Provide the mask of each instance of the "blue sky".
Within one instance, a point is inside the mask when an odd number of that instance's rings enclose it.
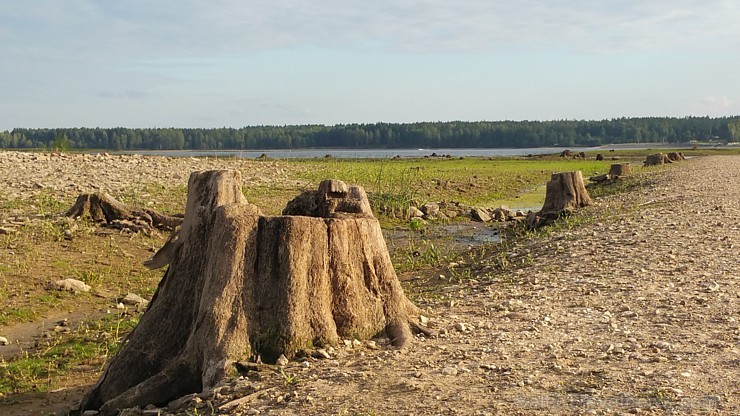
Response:
[[[0,7],[0,131],[20,127],[236,127],[266,124],[318,124],[468,120],[598,119],[627,116],[739,115],[740,109],[740,3],[735,0],[610,0],[424,1],[288,0],[138,0],[100,1],[78,0],[4,0]]]

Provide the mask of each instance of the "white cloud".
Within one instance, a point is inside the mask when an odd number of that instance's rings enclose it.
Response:
[[[695,114],[713,116],[720,116],[727,115],[732,108],[733,101],[729,97],[722,95],[712,95],[701,98],[697,105]]]
[[[269,0],[159,1],[97,2],[90,0],[40,1],[0,5],[0,13],[15,24],[0,31],[1,51],[11,49],[18,55],[40,53],[57,56],[61,53],[74,57],[130,58],[185,57],[193,55],[239,53],[268,49],[313,46],[332,48],[353,48],[376,47],[397,51],[487,52],[526,49],[561,49],[593,52],[606,50],[707,48],[731,46],[737,50],[740,37],[740,3],[730,0],[681,1],[673,0],[634,1],[534,0],[507,1],[469,0],[459,3],[446,0],[380,0],[372,3],[362,0],[320,0],[309,2],[294,0]]]

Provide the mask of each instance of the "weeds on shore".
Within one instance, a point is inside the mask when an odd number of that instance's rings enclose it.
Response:
[[[80,365],[92,372],[100,371],[106,359],[117,351],[123,338],[138,322],[138,317],[125,314],[111,314],[95,320],[85,322],[68,334],[62,334],[54,336],[31,351],[27,351],[21,356],[9,361],[0,359],[0,393],[4,394],[31,391],[46,391],[53,388],[58,377],[71,371],[79,371]]]

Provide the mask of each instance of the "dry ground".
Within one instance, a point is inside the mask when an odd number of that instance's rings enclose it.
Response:
[[[549,235],[514,245],[505,259],[484,253],[475,263],[460,264],[452,269],[455,278],[442,292],[419,301],[438,336],[416,338],[409,349],[399,351],[385,345],[382,339],[375,344],[343,345],[329,351],[331,358],[293,362],[280,372],[269,369],[228,381],[222,389],[183,401],[171,411],[181,414],[239,414],[314,415],[597,414],[740,414],[740,328],[738,310],[740,187],[740,156],[698,158],[659,171],[649,186],[625,195],[605,198],[573,220],[574,226],[558,228]],[[78,397],[80,392],[68,389],[30,401],[20,398],[0,411],[9,414],[43,414],[44,410],[54,411]],[[277,163],[259,174],[279,177],[281,168]],[[201,162],[184,160],[180,175]],[[260,166],[251,161],[240,169]],[[91,381],[80,376],[77,385]],[[33,183],[28,184],[29,192],[39,187]]]

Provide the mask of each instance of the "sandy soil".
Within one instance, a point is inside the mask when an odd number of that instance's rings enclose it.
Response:
[[[471,278],[448,286],[440,297],[421,306],[436,337],[417,337],[405,351],[391,348],[381,339],[373,343],[351,343],[329,350],[330,359],[307,358],[306,363],[292,362],[279,372],[268,369],[229,380],[219,389],[183,400],[160,413],[211,414],[211,409],[218,414],[337,415],[648,414],[740,414],[740,326],[738,322],[740,255],[740,156],[695,158],[659,172],[651,186],[629,194],[602,199],[583,213],[596,220],[514,248],[507,258],[512,264],[525,258],[525,266],[513,267],[503,274],[489,272],[498,258],[483,258],[477,263],[458,266],[471,271]],[[183,162],[181,177],[170,179],[184,182],[189,162]],[[48,397],[46,403],[52,412],[60,407]],[[279,177],[279,165],[271,172]]]

